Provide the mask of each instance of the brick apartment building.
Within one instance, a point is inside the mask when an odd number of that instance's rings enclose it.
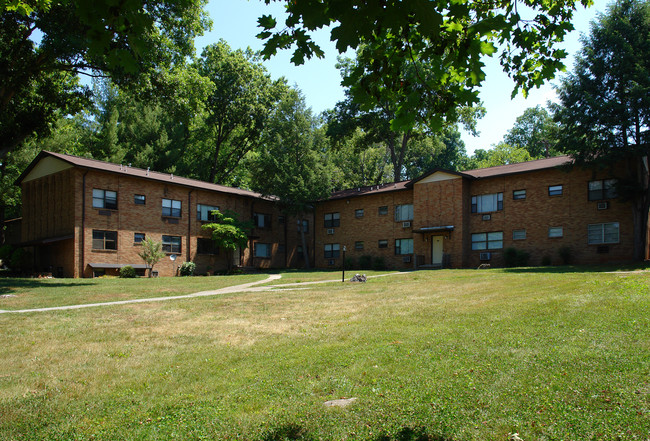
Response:
[[[42,152],[18,179],[23,194],[22,245],[33,250],[35,269],[66,277],[89,277],[100,274],[116,274],[121,266],[132,265],[142,274],[146,267],[138,255],[141,241],[148,236],[163,244],[163,251],[176,260],[163,259],[153,268],[162,276],[174,276],[182,262],[195,261],[198,274],[227,268],[227,256],[214,247],[202,225],[209,222],[211,209],[235,211],[241,220],[252,219],[256,225],[249,235],[249,247],[235,254],[234,265],[263,268],[303,267],[300,225],[305,229],[308,254],[318,268],[341,267],[345,246],[346,256],[358,263],[362,256],[383,260],[387,268],[475,267],[484,262],[496,266],[504,265],[504,250],[511,247],[530,253],[530,265],[539,265],[545,260],[561,264],[559,249],[568,249],[573,263],[598,263],[633,260],[633,227],[632,206],[617,199],[611,174],[572,168],[566,156],[463,172],[436,170],[410,181],[340,191],[315,204],[314,215],[300,220],[284,216],[272,199],[250,191],[70,155]]]
[[[131,265],[142,275],[147,267],[138,255],[145,236],[162,243],[162,249],[171,258],[164,258],[154,266],[154,271],[161,276],[173,276],[184,261],[194,261],[197,273],[217,272],[228,268],[227,255],[214,247],[209,233],[200,227],[210,222],[212,209],[238,213],[240,220],[254,219],[255,226],[249,235],[249,248],[234,253],[234,265],[264,268],[303,266],[301,239],[296,218],[285,218],[272,200],[254,192],[106,162],[44,151],[34,160],[16,182],[22,186],[23,212],[21,231],[22,246],[32,249],[36,271],[50,271],[58,277],[90,277],[102,274],[116,274],[121,266]],[[302,219],[309,245],[313,243],[311,228],[313,220]]]

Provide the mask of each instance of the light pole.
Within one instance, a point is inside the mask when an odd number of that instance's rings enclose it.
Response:
[[[343,246],[343,254],[342,271],[342,282],[345,282],[345,258],[346,246]]]

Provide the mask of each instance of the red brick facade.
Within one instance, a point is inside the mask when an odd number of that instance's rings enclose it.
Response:
[[[505,250],[512,248],[529,253],[529,265],[558,264],[568,257],[571,263],[598,263],[633,260],[633,218],[631,205],[610,194],[589,193],[589,182],[597,186],[611,178],[608,173],[567,168],[568,158],[562,157],[459,173],[437,169],[416,180],[335,192],[330,199],[317,203],[313,213],[300,218],[306,229],[305,244],[312,263],[321,268],[339,268],[345,255],[350,264],[402,269],[434,267],[475,267],[482,263],[503,267]],[[90,277],[98,273],[116,274],[121,265],[133,265],[143,271],[139,240],[146,236],[162,243],[176,259],[163,258],[153,269],[161,276],[174,276],[183,262],[194,261],[197,274],[223,271],[228,265],[228,255],[210,246],[209,233],[203,229],[209,209],[216,207],[237,213],[240,220],[252,220],[256,223],[249,235],[249,247],[231,257],[234,265],[261,268],[304,267],[299,220],[282,214],[273,200],[252,192],[71,156],[43,152],[19,179],[23,193],[22,245],[33,247],[35,269],[67,277]],[[102,207],[93,206],[93,193],[114,197]]]

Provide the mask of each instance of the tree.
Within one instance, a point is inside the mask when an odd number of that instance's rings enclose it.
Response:
[[[574,0],[555,2],[532,0],[525,2],[526,9],[520,3],[491,0],[476,2],[460,2],[449,0],[425,1],[387,1],[286,0],[287,18],[281,26],[273,16],[265,15],[258,19],[262,30],[257,36],[265,41],[264,56],[268,57],[295,44],[292,62],[301,64],[305,57],[322,56],[323,52],[311,39],[310,32],[332,25],[330,36],[341,54],[349,48],[362,49],[357,56],[357,62],[343,83],[362,92],[353,94],[357,104],[375,106],[378,99],[397,103],[391,122],[392,128],[406,133],[416,125],[421,116],[436,128],[457,118],[457,109],[478,104],[478,90],[485,76],[482,58],[496,53],[497,44],[501,49],[499,56],[503,68],[515,81],[514,96],[520,88],[524,93],[554,76],[555,72],[563,67],[561,60],[567,54],[554,46],[573,28],[570,22],[578,2]],[[590,5],[592,0],[580,0],[581,5]]]
[[[264,195],[277,197],[284,212],[297,217],[300,231],[305,265],[309,269],[309,258],[303,223],[305,214],[313,209],[312,203],[329,195],[331,187],[328,167],[326,166],[323,153],[325,142],[323,135],[317,129],[317,122],[306,105],[303,97],[297,90],[291,89],[286,92],[270,118],[264,133],[264,146],[257,157],[252,163],[252,188]]]
[[[141,2],[117,2],[110,0],[85,1],[77,0],[27,2],[18,0],[0,3],[0,160],[29,136],[47,134],[56,112],[73,113],[82,98],[87,97],[87,90],[76,83],[76,75],[108,75],[121,84],[141,84],[146,76],[150,83],[157,83],[165,78],[165,69],[174,64],[183,64],[186,57],[193,55],[193,39],[211,25],[203,10],[205,0],[192,0],[181,2],[173,0],[145,0]]]
[[[149,267],[148,277],[152,278],[152,272],[154,265],[160,261],[166,254],[160,250],[162,245],[160,242],[156,242],[152,239],[147,236],[143,242],[142,240],[141,246],[142,251],[138,254]]]
[[[405,173],[407,177],[411,179],[419,176],[430,170],[437,168],[449,170],[458,171],[465,168],[469,160],[466,153],[464,141],[462,141],[460,132],[456,126],[446,127],[441,131],[418,141],[414,142],[405,159]]]
[[[650,153],[650,41],[650,2],[637,0],[620,0],[609,7],[607,14],[600,16],[592,25],[589,36],[583,39],[583,47],[577,59],[573,73],[563,78],[558,90],[560,105],[554,106],[554,118],[560,125],[560,146],[563,151],[574,157],[576,164],[609,171],[619,179],[618,190],[620,197],[632,201],[634,216],[634,257],[639,260],[647,256],[647,232],[650,195],[648,160]],[[622,162],[626,165],[617,174],[613,166]]]
[[[205,129],[209,133],[204,137],[206,141],[201,151],[194,152],[200,161],[210,165],[209,173],[201,179],[217,183],[227,183],[229,175],[233,172],[248,152],[259,147],[261,135],[269,115],[273,110],[282,92],[287,89],[283,79],[273,82],[258,58],[250,49],[232,51],[225,41],[221,40],[217,43],[206,47],[203,52],[201,59],[197,61],[196,68],[200,74],[211,81],[212,90],[207,98],[206,105]]]
[[[526,109],[522,115],[517,118],[515,124],[504,137],[503,142],[512,146],[523,148],[529,152],[531,157],[535,159],[552,156],[555,154],[558,134],[558,125],[554,121],[550,113],[539,105],[535,107]]]
[[[501,142],[487,151],[480,149],[476,150],[468,165],[471,168],[484,168],[512,164],[529,161],[533,159],[526,149],[511,145]]]
[[[227,269],[229,273],[232,269],[233,255],[237,249],[246,249],[248,246],[248,233],[253,225],[249,222],[240,222],[237,218],[237,213],[227,210],[223,212],[215,210],[210,213],[216,218],[214,222],[202,225],[202,229],[206,230],[211,232],[211,236],[217,247],[226,251],[227,255]]]

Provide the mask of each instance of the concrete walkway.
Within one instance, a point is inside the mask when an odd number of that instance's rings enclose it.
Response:
[[[341,282],[341,279],[306,282],[300,282],[276,285],[255,286],[277,280],[281,279],[282,275],[271,275],[267,278],[260,281],[227,287],[215,290],[199,292],[185,295],[137,299],[97,303],[83,304],[53,307],[16,310],[0,310],[0,314],[20,313],[43,312],[63,310],[70,310],[95,307],[150,302],[157,302],[219,295],[235,293],[258,292],[277,290],[277,288],[296,287],[315,284],[319,284],[337,282]],[[408,274],[405,272],[399,272],[372,276],[368,276],[368,278],[382,277],[399,274]]]

